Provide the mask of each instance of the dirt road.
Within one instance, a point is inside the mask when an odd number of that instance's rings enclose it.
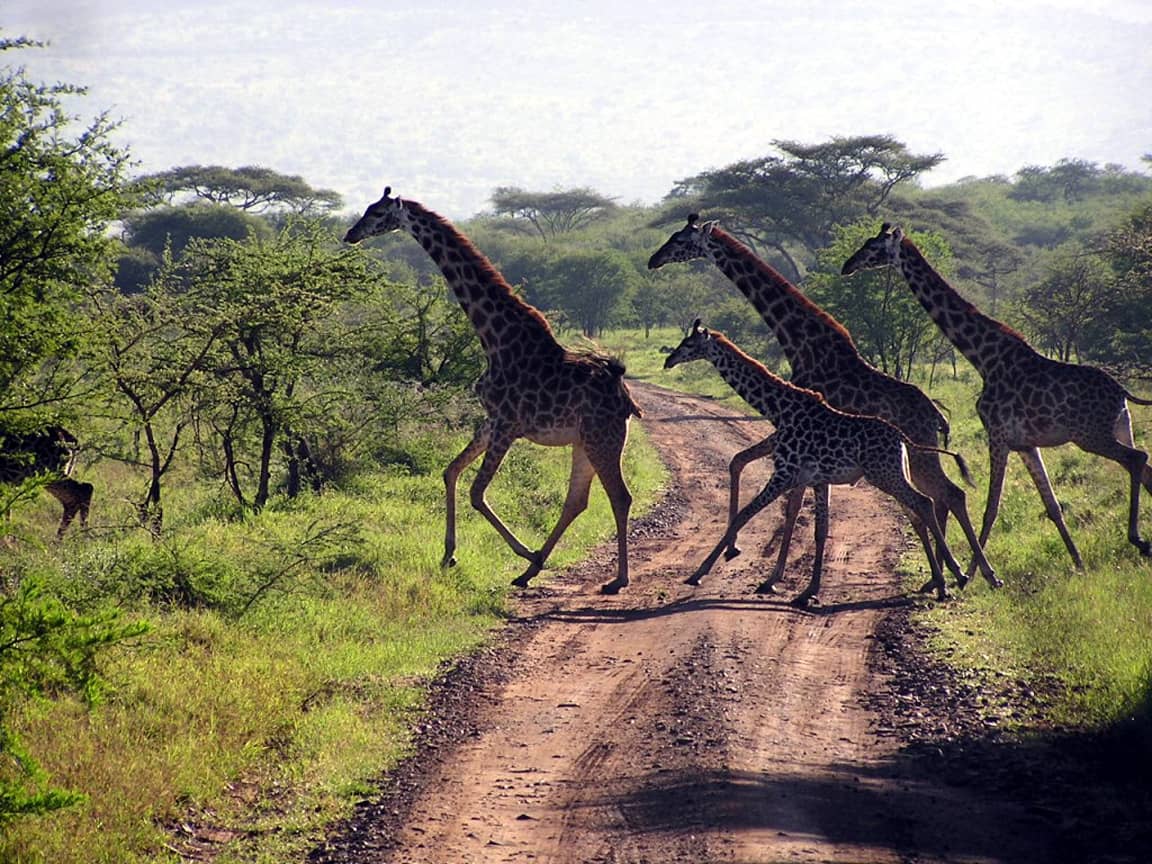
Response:
[[[877,626],[907,599],[893,570],[906,545],[902,515],[871,487],[835,488],[822,605],[814,611],[795,611],[786,602],[805,585],[811,564],[811,523],[805,507],[780,597],[760,597],[751,592],[770,569],[781,508],[773,504],[741,534],[742,557],[719,564],[698,589],[681,584],[722,533],[726,515],[727,463],[733,453],[766,435],[771,427],[726,405],[633,383],[649,435],[670,466],[675,485],[666,503],[633,529],[632,586],[614,598],[597,593],[612,567],[612,546],[572,572],[546,574],[540,587],[524,592],[506,640],[454,673],[425,729],[422,755],[390,781],[389,791],[313,857],[317,860],[438,864],[469,862],[661,862],[1044,862],[1056,858],[1040,818],[974,783],[950,786],[910,762],[868,701],[887,684],[875,661]],[[748,469],[745,500],[762,486],[769,465]]]

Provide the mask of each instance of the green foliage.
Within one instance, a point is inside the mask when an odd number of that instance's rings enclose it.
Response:
[[[116,248],[104,229],[120,216],[128,202],[124,176],[129,156],[109,141],[115,125],[103,114],[80,130],[62,106],[65,99],[84,94],[83,88],[62,84],[47,86],[28,81],[21,69],[0,66],[0,226],[0,396],[0,411],[62,399],[77,385],[61,364],[78,349],[78,332],[73,315],[79,287],[107,278]],[[0,39],[0,52],[39,47],[31,41]]]
[[[595,337],[607,327],[620,322],[627,313],[627,305],[631,294],[640,278],[630,260],[620,252],[576,251],[560,255],[554,260],[539,294],[546,307],[560,311],[587,336]]]
[[[875,236],[877,225],[867,220],[852,225],[837,228],[834,242],[820,253],[817,266],[804,285],[809,296],[849,329],[860,352],[867,360],[887,373],[903,378],[909,377],[914,364],[935,354],[935,347],[942,339],[937,328],[908,289],[902,276],[890,268],[858,272],[848,277],[839,275],[842,265],[868,237]],[[951,253],[940,234],[907,232],[936,268],[946,273],[951,269]]]
[[[115,613],[89,616],[76,616],[31,579],[0,595],[0,828],[19,818],[41,815],[69,807],[84,800],[84,795],[50,787],[48,777],[12,727],[10,714],[20,699],[30,696],[51,696],[71,692],[80,694],[89,705],[96,703],[102,691],[96,660],[107,647],[144,633],[148,629],[143,623],[122,625]]]

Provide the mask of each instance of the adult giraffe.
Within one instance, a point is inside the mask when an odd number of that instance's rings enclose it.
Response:
[[[905,507],[928,558],[932,576],[930,583],[941,601],[948,596],[941,568],[946,565],[961,582],[963,577],[938,525],[931,499],[912,486],[907,475],[906,452],[917,448],[897,427],[879,418],[846,413],[831,407],[821,394],[783,381],[721,334],[701,328],[698,318],[682,342],[665,360],[665,368],[700,359],[709,360],[731,388],[772,422],[776,429],[763,443],[766,455],[771,455],[775,470],[764,489],[730,519],[724,536],[686,582],[696,585],[713,566],[723,550],[731,547],[740,529],[761,510],[782,494],[811,485],[815,493],[815,555],[810,583],[791,603],[802,607],[819,592],[829,518],[829,485],[853,484],[864,478]],[[771,577],[761,587],[769,591],[783,573],[783,553]],[[964,463],[957,454],[950,453],[965,472]],[[937,552],[933,553],[931,540],[935,540]]]
[[[910,289],[944,334],[979,372],[985,385],[977,401],[977,412],[988,434],[990,470],[988,495],[979,541],[985,544],[997,515],[1009,452],[1016,451],[1024,462],[1043,500],[1049,520],[1054,522],[1076,567],[1083,568],[1083,560],[1068,530],[1041,457],[1040,448],[1072,442],[1084,450],[1115,461],[1128,471],[1131,480],[1128,539],[1145,556],[1152,554],[1152,544],[1140,537],[1138,529],[1140,486],[1152,491],[1152,475],[1147,454],[1134,446],[1128,402],[1149,406],[1152,401],[1135,397],[1104,371],[1090,366],[1054,361],[1036,352],[1019,333],[983,313],[962,297],[929,263],[901,228],[884,223],[876,236],[868,239],[842,266],[844,276],[865,269],[890,266],[901,272]]]
[[[516,554],[530,561],[527,569],[512,583],[523,588],[542,568],[569,524],[586,508],[592,479],[598,475],[612,505],[618,540],[617,578],[601,586],[603,593],[615,593],[628,584],[627,525],[632,498],[622,475],[621,460],[630,418],[641,415],[623,380],[624,367],[617,360],[590,353],[575,353],[558,344],[544,315],[517,296],[488,259],[450,222],[416,202],[392,196],[389,186],[380,200],[370,205],[343,238],[347,243],[398,230],[406,231],[420,244],[438,266],[474,328],[487,358],[487,368],[474,387],[487,415],[468,444],[444,471],[447,501],[447,521],[442,566],[454,565],[456,544],[455,513],[456,483],[461,472],[483,453],[484,457],[470,491],[470,502],[500,534]],[[559,520],[538,552],[526,547],[488,505],[484,493],[513,442],[522,437],[543,445],[572,447],[573,455],[568,491]]]
[[[987,560],[967,512],[966,495],[944,472],[936,448],[941,432],[947,442],[948,423],[936,406],[919,388],[881,372],[863,359],[843,325],[801,292],[744,244],[721,228],[715,221],[700,222],[698,214],[691,214],[684,228],[677,230],[651,257],[647,266],[654,270],[668,263],[704,259],[714,263],[749,300],[776,337],[790,364],[792,384],[822,393],[832,407],[849,413],[877,416],[895,425],[920,448],[912,448],[908,454],[912,483],[933,500],[936,516],[943,537],[948,513],[953,513],[965,534],[973,554],[973,563],[993,588],[1002,584]],[[788,501],[784,538],[791,536],[789,521],[799,509],[799,500]],[[960,578],[963,587],[970,573]]]

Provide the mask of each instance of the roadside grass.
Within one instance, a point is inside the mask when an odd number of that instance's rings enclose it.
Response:
[[[994,592],[977,575],[957,603],[926,607],[922,619],[937,632],[936,642],[956,666],[1029,679],[1045,697],[1047,721],[1058,725],[1102,731],[1108,727],[1137,727],[1148,748],[1143,758],[1152,757],[1152,639],[1152,563],[1127,542],[1129,476],[1117,465],[1070,445],[1041,451],[1068,526],[1085,562],[1084,572],[1076,571],[1053,523],[1048,520],[1037,491],[1021,461],[1014,454],[1009,460],[1001,507],[985,552],[1006,585]],[[930,393],[951,408],[952,447],[964,453],[978,486],[968,490],[969,513],[978,531],[986,501],[988,468],[986,438],[974,408],[981,382],[973,370],[962,370],[957,379],[937,379]],[[1152,410],[1130,405],[1137,447],[1152,449]],[[1141,534],[1152,537],[1152,495],[1141,495]],[[953,525],[948,532],[961,563],[968,561],[961,535]]]
[[[422,710],[425,684],[442,665],[484,643],[503,622],[510,582],[524,567],[487,523],[466,505],[468,473],[460,491],[458,565],[442,572],[443,486],[438,469],[464,445],[463,436],[438,443],[435,470],[416,475],[392,468],[310,498],[275,503],[256,517],[213,516],[219,490],[189,482],[169,485],[167,534],[157,543],[131,528],[130,500],[141,479],[116,466],[98,466],[84,478],[99,484],[91,532],[51,543],[53,511],[39,503],[22,511],[11,530],[21,540],[0,555],[3,580],[39,579],[77,610],[117,608],[127,620],[148,620],[150,632],[101,655],[108,693],[93,709],[68,696],[27,701],[8,719],[47,774],[43,782],[86,794],[85,802],[48,817],[16,821],[0,836],[0,862],[177,862],[210,845],[221,863],[299,861],[322,838],[324,826],[348,814],[376,778],[405,755]],[[569,467],[569,451],[522,443],[513,448],[488,495],[494,507],[529,545],[540,543],[560,511]],[[596,483],[588,511],[571,526],[550,562],[550,570],[574,562],[615,530],[606,497]],[[653,504],[666,477],[662,466],[636,423],[624,459],[638,514]]]

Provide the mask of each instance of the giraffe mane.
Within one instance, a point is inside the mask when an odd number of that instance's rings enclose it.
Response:
[[[521,309],[525,316],[535,321],[547,335],[555,339],[550,323],[540,310],[530,304],[516,293],[503,275],[466,235],[461,232],[451,221],[437,213],[415,202],[405,199],[405,206],[418,207],[438,224],[451,237],[458,247],[473,256],[473,262],[482,278],[489,282],[493,287],[505,294],[512,303]]]
[[[849,344],[854,345],[851,335],[842,323],[807,297],[803,292],[780,274],[744,243],[726,231],[717,224],[713,223],[712,235],[739,252],[753,262],[760,273],[768,279],[789,289],[789,293],[794,295],[795,300],[808,314],[817,319],[823,324],[843,337]]]
[[[1009,325],[986,314],[953,287],[957,302],[963,305],[963,311],[970,316],[987,321],[1005,335],[1016,339],[1027,347],[1031,348],[1026,338],[1018,331]],[[906,234],[901,241],[901,246],[903,254],[909,255],[921,265],[935,271],[928,260],[912,240]],[[951,287],[951,283],[947,282],[941,274],[940,278]]]
[[[821,403],[826,402],[825,397],[819,392],[793,384],[770,370],[763,363],[749,355],[722,333],[715,330],[709,330],[709,333],[714,340],[732,353],[744,364],[788,387],[808,394]]]

